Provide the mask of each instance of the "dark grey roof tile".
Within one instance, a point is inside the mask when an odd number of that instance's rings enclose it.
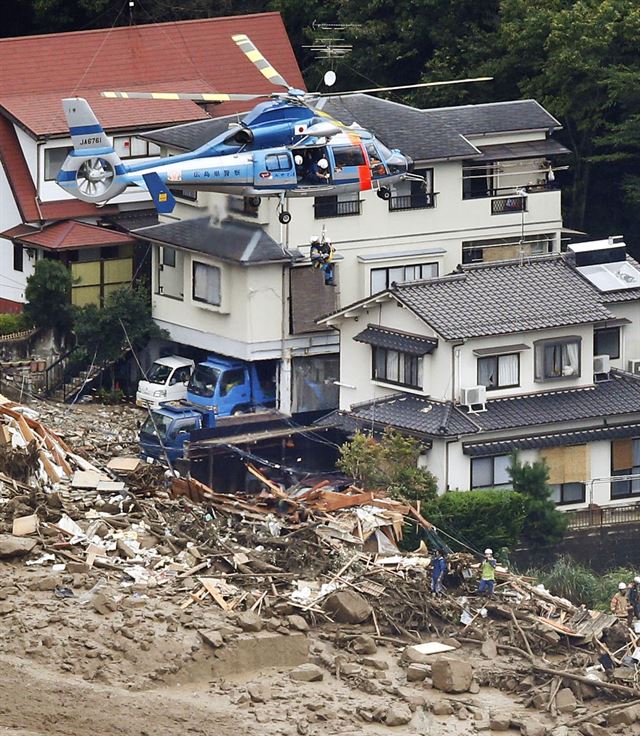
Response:
[[[376,346],[420,356],[431,353],[437,348],[438,340],[434,338],[406,333],[393,329],[381,326],[369,324],[367,328],[352,338],[357,341]]]

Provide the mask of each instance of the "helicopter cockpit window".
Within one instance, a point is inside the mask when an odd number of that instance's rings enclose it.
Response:
[[[283,154],[271,154],[266,156],[265,162],[267,171],[287,171],[291,169],[291,162],[288,154],[281,153]]]
[[[362,150],[359,146],[345,145],[343,146],[336,146],[332,147],[336,168],[350,167],[354,167],[366,165]]]
[[[368,154],[370,167],[374,178],[385,175],[386,171],[385,167],[381,159],[381,155],[372,143],[368,143],[366,146],[367,154]]]

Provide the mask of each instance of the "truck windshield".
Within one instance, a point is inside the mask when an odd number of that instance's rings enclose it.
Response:
[[[195,367],[194,372],[191,377],[188,386],[188,391],[199,396],[206,397],[213,397],[220,374],[219,370],[211,366],[200,364]]]
[[[148,382],[165,385],[172,370],[170,366],[163,365],[158,363],[154,363],[149,371],[147,378]]]
[[[150,413],[150,414],[141,427],[141,434],[146,434],[156,436],[162,441],[166,440],[168,430],[172,423],[172,418],[155,411]]]

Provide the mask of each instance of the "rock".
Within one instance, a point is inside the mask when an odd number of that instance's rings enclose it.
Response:
[[[107,615],[115,610],[116,606],[113,600],[110,599],[105,593],[98,591],[91,597],[91,605],[95,611],[102,615]],[[128,629],[123,629],[122,632],[125,637],[130,633]],[[133,638],[131,635],[127,638]]]
[[[323,670],[317,665],[308,663],[299,666],[290,671],[289,674],[290,679],[297,681],[308,682],[323,681],[324,674]]]
[[[50,591],[54,590],[59,585],[60,581],[57,575],[49,575],[35,579],[30,586],[29,586],[31,590],[38,591]]]
[[[463,705],[458,711],[456,715],[457,715],[458,720],[468,720],[469,718],[469,712]]]
[[[224,640],[222,635],[220,631],[216,630],[212,630],[204,631],[200,630],[199,633],[203,640],[213,648],[218,648],[224,645]]]
[[[5,615],[11,613],[17,609],[14,604],[8,601],[2,601],[0,604],[0,615]]]
[[[579,725],[579,729],[580,733],[584,736],[610,736],[609,729],[598,725],[593,723],[584,723]]]
[[[423,681],[429,674],[428,668],[424,665],[417,663],[411,663],[407,668],[406,672],[407,682],[414,682]]]
[[[528,719],[521,725],[521,732],[522,736],[546,736],[547,732],[547,727],[540,722],[534,719]]]
[[[247,685],[247,692],[253,703],[264,703],[272,699],[272,694],[271,688],[269,685],[262,683],[251,683]]]
[[[577,702],[574,694],[570,688],[561,688],[556,695],[556,707],[559,713],[568,714],[573,712],[577,706]]]
[[[449,702],[445,701],[438,701],[432,705],[432,711],[434,715],[438,715],[445,716],[453,714],[453,707]]]
[[[480,686],[477,680],[473,679],[470,686],[469,691],[470,693],[474,694],[478,694],[480,691]]]
[[[238,626],[244,631],[257,632],[262,630],[263,626],[263,622],[259,615],[251,611],[247,611],[238,614],[237,621]]]
[[[432,672],[431,672],[433,687],[444,692],[451,693],[456,693],[467,692],[470,688],[472,680],[472,671],[471,664],[466,661],[455,659],[438,658],[432,665]]]
[[[481,647],[481,654],[487,659],[494,659],[498,656],[498,651],[496,642],[492,639],[488,637],[483,643]]]
[[[636,720],[637,715],[635,708],[632,707],[610,713],[607,717],[607,725],[612,726],[623,724],[626,725],[632,725]]]
[[[8,534],[0,534],[0,558],[18,556],[27,554],[33,550],[37,543],[37,540],[24,537],[18,537]]]
[[[358,624],[366,621],[371,615],[372,611],[372,607],[364,597],[354,591],[348,590],[342,590],[331,593],[325,600],[324,605],[324,609],[336,623],[341,623]]]
[[[382,671],[388,670],[389,666],[388,662],[371,657],[362,657],[362,664],[367,667],[370,667],[377,670]]]
[[[287,616],[287,620],[290,627],[298,631],[304,632],[309,630],[309,626],[306,620],[300,615],[293,614]]]
[[[392,727],[405,725],[411,721],[412,713],[408,705],[401,703],[403,704],[395,704],[390,707],[387,712],[384,721],[386,725]]]
[[[511,720],[509,716],[503,715],[495,715],[490,718],[490,729],[493,731],[508,731],[510,728]]]
[[[348,676],[353,675],[357,675],[361,673],[362,669],[361,665],[351,662],[346,662],[341,665],[340,669],[340,673]]]
[[[366,635],[359,635],[353,642],[353,649],[356,653],[364,655],[371,655],[377,653],[377,646],[374,639],[370,636]]]

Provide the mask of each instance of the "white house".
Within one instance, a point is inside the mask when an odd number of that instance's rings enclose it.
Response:
[[[356,123],[371,130],[387,147],[399,149],[414,160],[414,169],[425,177],[425,187],[410,181],[398,185],[387,203],[373,192],[288,200],[291,224],[279,224],[276,200],[177,192],[179,206],[156,227],[140,229],[135,234],[153,242],[153,315],[178,345],[193,346],[247,360],[273,360],[279,362],[280,410],[294,412],[338,406],[339,344],[337,332],[315,322],[318,317],[386,288],[394,282],[445,275],[465,261],[491,261],[521,253],[525,255],[560,251],[562,228],[559,190],[553,176],[552,160],[567,151],[549,136],[560,124],[533,100],[429,110],[421,110],[364,95],[346,98],[324,98],[319,106],[346,124]],[[236,115],[151,132],[145,137],[168,152],[183,152],[199,147],[237,121]],[[321,274],[310,267],[308,256],[309,238],[324,230],[336,247],[337,288],[324,287]],[[198,274],[214,280],[213,303],[205,303],[196,295]]]
[[[388,425],[422,438],[425,444],[424,464],[436,475],[441,490],[503,486],[509,483],[507,469],[512,451],[520,451],[524,460],[546,458],[557,503],[573,508],[590,503],[609,504],[640,495],[640,480],[609,480],[640,472],[640,266],[626,256],[624,242],[613,239],[570,246],[566,254],[521,257],[515,260],[465,265],[449,276],[401,283],[351,304],[319,321],[340,331],[341,348],[340,412],[326,419],[350,431],[357,427],[376,431]]]

